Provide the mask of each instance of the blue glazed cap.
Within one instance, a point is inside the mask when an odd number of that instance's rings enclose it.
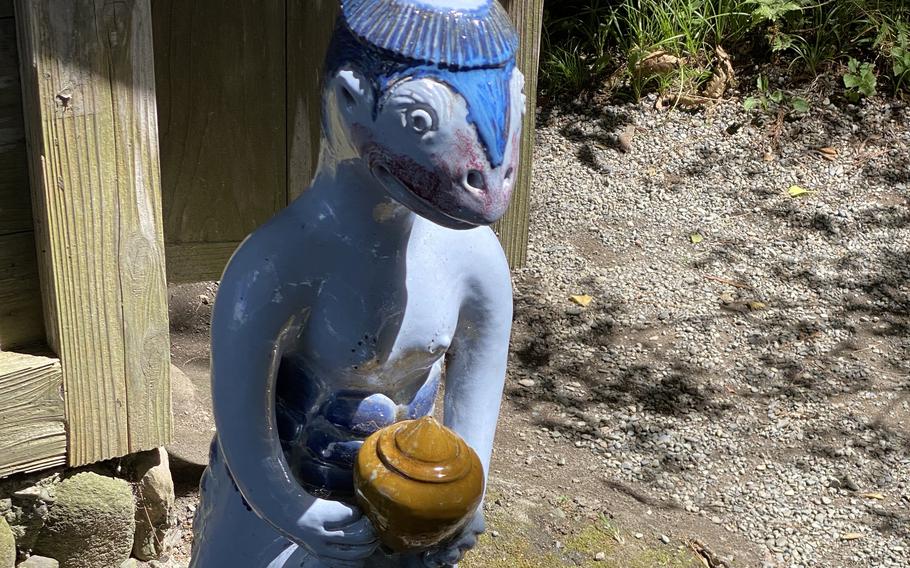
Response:
[[[461,69],[499,67],[513,61],[518,45],[518,38],[507,12],[494,0],[342,0],[341,9],[345,24],[362,41],[405,58],[446,68]]]

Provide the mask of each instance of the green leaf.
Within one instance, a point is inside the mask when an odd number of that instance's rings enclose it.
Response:
[[[791,198],[795,198],[803,196],[809,193],[809,191],[797,185],[793,185],[788,188],[788,193]]]
[[[782,91],[778,90],[777,90],[769,96],[769,99],[773,102],[777,104],[779,104],[783,101],[784,97],[784,93]]]
[[[745,111],[750,111],[754,109],[760,105],[761,101],[756,97],[749,97],[744,100],[743,104]]]
[[[860,80],[856,75],[850,74],[844,74],[843,81],[846,88],[852,89],[857,88],[860,84]]]
[[[779,52],[784,51],[790,48],[793,44],[793,37],[788,34],[782,33],[778,33],[772,41],[772,52]]]
[[[701,234],[697,232],[693,232],[690,236],[690,241],[691,239],[692,244],[697,244],[701,243],[704,239],[702,235]]]
[[[757,89],[762,92],[767,91],[768,89],[768,81],[767,77],[762,74],[760,74],[757,79]]]
[[[794,97],[790,102],[795,112],[803,114],[809,112],[810,108],[809,102],[806,99],[798,97]]]

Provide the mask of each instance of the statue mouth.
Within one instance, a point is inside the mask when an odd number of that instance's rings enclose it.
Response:
[[[372,164],[371,170],[372,174],[383,186],[390,195],[394,199],[415,213],[433,222],[448,228],[463,230],[475,228],[484,224],[482,223],[469,221],[451,214],[443,210],[437,205],[427,199],[405,179],[392,173],[389,167],[382,163]]]

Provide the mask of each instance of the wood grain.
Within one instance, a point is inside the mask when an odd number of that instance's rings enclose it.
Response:
[[[229,242],[225,243],[196,243],[170,244],[166,246],[167,276],[169,282],[178,283],[216,280],[220,280],[225,267],[232,254],[239,246],[241,242]]]
[[[0,235],[33,230],[32,214],[29,196],[27,160],[22,109],[22,94],[19,80],[18,57],[16,44],[15,23],[11,18],[0,19]]]
[[[171,437],[168,331],[158,164],[157,125],[149,0],[129,0],[113,3],[102,0],[16,0],[27,134],[30,145],[31,182],[46,314],[50,322],[48,339],[60,357],[66,391],[65,407],[70,436],[69,465],[80,465],[166,444]]]
[[[66,438],[61,365],[57,359],[9,352],[2,352],[0,356],[0,477],[21,472],[35,471],[64,464],[66,460]]]
[[[538,68],[544,0],[505,0],[503,4],[510,14],[520,36],[521,44],[516,63],[526,78],[525,91],[527,98],[527,109],[523,125],[521,148],[521,162],[510,206],[506,214],[494,227],[498,234],[511,267],[516,268],[522,267],[526,264],[528,243],[530,196],[532,188],[532,169],[535,132],[536,102]]]
[[[285,2],[266,0],[155,0],[152,4],[154,28],[156,71],[160,125],[165,237],[168,244],[214,242],[238,242],[287,204],[285,66]]]
[[[288,130],[288,177],[289,199],[296,198],[309,186],[316,170],[320,150],[322,99],[322,77],[326,52],[331,39],[338,10],[338,0],[288,0],[287,42],[288,64],[287,72]]]
[[[0,236],[0,351],[7,351],[20,347],[44,342],[45,337],[42,313],[41,296],[34,237],[32,231],[10,235]],[[3,408],[0,404],[0,414]]]

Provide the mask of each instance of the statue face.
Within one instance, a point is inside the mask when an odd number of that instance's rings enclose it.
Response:
[[[494,166],[475,126],[469,118],[470,109],[467,100],[446,83],[430,76],[403,79],[391,84],[374,107],[364,81],[348,70],[337,75],[342,82],[338,99],[351,115],[351,148],[391,197],[416,213],[443,226],[460,229],[489,224],[499,219],[506,211],[517,173],[522,115],[524,111],[523,76],[516,68],[509,79],[510,96],[502,104],[510,105],[501,114],[509,119],[503,124],[504,149],[500,163]],[[368,104],[371,112],[364,112]]]

